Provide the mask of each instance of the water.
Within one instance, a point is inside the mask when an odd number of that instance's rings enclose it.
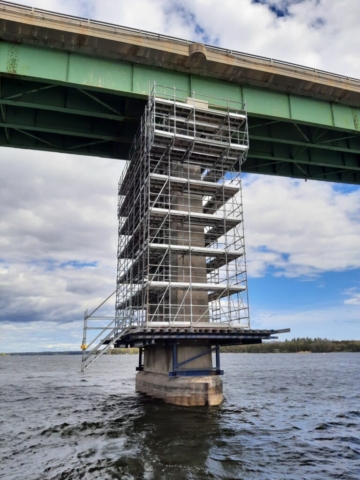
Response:
[[[80,356],[0,357],[0,478],[8,480],[75,479],[262,479],[270,480],[291,479],[335,479],[360,480],[360,354],[335,354],[287,355],[283,354],[249,355],[223,354],[225,402],[219,407],[179,407],[164,404],[134,393],[134,378],[137,355],[105,356],[84,375],[79,374]]]

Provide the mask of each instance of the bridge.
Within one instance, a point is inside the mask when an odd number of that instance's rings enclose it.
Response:
[[[287,63],[169,37],[75,17],[66,16],[0,1],[0,74],[1,88],[0,145],[117,158],[128,158],[129,149],[138,126],[149,92],[149,85],[158,84],[171,86],[198,96],[207,95],[247,104],[251,150],[242,171],[247,172],[359,184],[360,180],[360,80]]]
[[[98,357],[111,345],[140,346],[137,389],[173,402],[187,404],[220,403],[222,396],[219,344],[258,343],[281,331],[251,331],[246,296],[247,288],[246,267],[242,228],[241,182],[238,171],[360,185],[360,80],[288,63],[170,37],[76,17],[68,16],[0,1],[0,146],[32,149],[130,160],[119,186],[119,236],[116,317],[99,333]],[[96,359],[83,337],[84,365]],[[95,316],[85,314],[86,329],[96,328],[88,325]],[[216,368],[212,368],[212,351],[216,352]],[[170,380],[163,380],[168,371]]]

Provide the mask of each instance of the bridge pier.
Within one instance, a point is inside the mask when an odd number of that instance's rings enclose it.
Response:
[[[223,399],[219,349],[218,343],[210,340],[209,334],[223,327],[243,329],[249,328],[241,191],[240,172],[232,169],[245,160],[248,149],[247,117],[243,104],[236,105],[234,110],[208,108],[208,102],[192,98],[178,101],[173,90],[166,87],[159,87],[160,96],[150,96],[140,128],[132,149],[132,158],[119,184],[119,237],[116,311],[124,318],[128,317],[148,335],[146,343],[140,344],[140,359],[135,390],[177,405],[218,405]],[[216,353],[216,367],[212,361],[212,353]],[[195,340],[194,329],[200,335]],[[180,341],[177,335],[184,333]]]

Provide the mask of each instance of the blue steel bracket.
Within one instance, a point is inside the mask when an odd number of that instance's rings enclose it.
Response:
[[[204,370],[195,370],[197,369],[191,370],[190,369],[184,370],[178,370],[170,371],[169,373],[169,377],[192,376],[205,376],[220,375],[224,375],[224,371],[216,368],[212,369]]]
[[[139,350],[139,363],[137,367],[136,366],[136,371],[142,371],[144,370],[143,359],[143,348],[140,347]]]
[[[177,344],[173,344],[172,359],[173,366],[173,370],[169,372],[169,377],[186,376],[199,376],[220,375],[224,375],[224,371],[220,369],[220,346],[216,345],[215,347],[210,349],[211,353],[215,351],[216,357],[216,368],[208,369],[178,369],[181,367],[196,359],[201,357],[209,353],[208,351],[203,352],[188,359],[182,362],[177,363]]]

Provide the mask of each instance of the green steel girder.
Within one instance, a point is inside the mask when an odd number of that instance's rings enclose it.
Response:
[[[0,127],[0,146],[29,149],[34,150],[49,151],[93,156],[117,159],[126,158],[129,150],[128,144],[117,142],[113,142],[102,140],[92,140],[88,138],[79,137],[70,137],[66,135],[43,133],[18,129],[6,129]]]
[[[258,119],[249,118],[249,130],[251,138],[254,140],[294,145],[298,146],[300,150],[310,147],[316,149],[360,154],[360,134],[356,133],[351,133],[335,130],[330,130],[327,128],[322,128],[288,122],[275,122],[259,124]]]
[[[88,56],[72,52],[54,50],[41,47],[0,42],[0,74],[13,76],[52,84],[70,86],[88,90],[92,89],[118,95],[147,97],[150,87],[155,81],[158,85],[171,86],[183,90],[184,97],[190,96],[194,90],[197,96],[205,95],[213,97],[213,104],[226,106],[227,102],[221,99],[237,102],[246,102],[249,114],[271,118],[286,120],[292,120],[297,123],[325,126],[331,128],[338,128],[356,132],[360,131],[360,108],[352,108],[345,105],[318,100],[310,97],[301,97],[284,92],[280,92],[203,77],[181,72],[138,64],[133,64],[121,61]]]
[[[53,112],[45,110],[23,108],[8,106],[3,108],[5,119],[0,119],[0,127],[11,128],[37,132],[41,132],[72,136],[79,136],[84,138],[131,143],[134,134],[136,130],[136,123],[131,130],[131,125],[123,122],[119,123],[105,119],[99,119],[92,117],[69,115],[57,112],[55,116]]]
[[[266,159],[260,158],[255,155],[250,155],[246,161],[242,170],[247,173],[260,174],[290,177],[299,179],[310,180],[319,180],[340,183],[344,183],[360,185],[360,174],[359,170],[344,170],[341,168],[324,167],[316,165],[306,165],[295,162],[287,162],[276,159]]]
[[[129,147],[143,111],[150,85],[155,83],[182,89],[185,98],[195,91],[198,98],[203,95],[221,98],[239,102],[246,101],[249,117],[250,150],[248,159],[242,168],[245,172],[315,179],[360,184],[360,109],[279,92],[152,67],[30,46],[9,44],[3,41],[0,45],[0,145],[24,148],[68,152],[112,158],[127,158]],[[212,105],[226,106],[226,101],[213,98]]]
[[[78,137],[91,140],[114,141],[112,142],[126,143],[130,144],[132,137],[128,136],[112,135],[96,131],[96,133],[92,133],[91,131],[83,131],[80,129],[76,131],[70,127],[63,127],[58,125],[54,126],[46,126],[40,122],[36,122],[32,125],[27,122],[21,121],[13,122],[9,120],[5,122],[0,122],[0,126],[8,130],[12,129],[20,131],[35,132],[34,135],[37,133],[46,133],[74,137]]]
[[[0,105],[18,106],[28,108],[35,108],[57,112],[88,116],[119,121],[132,119],[137,122],[143,110],[143,101],[134,99],[129,103],[126,97],[102,92],[92,92],[79,88],[71,88],[55,84],[21,80],[13,77],[9,78],[0,76]]]
[[[322,151],[317,149],[307,148],[299,151],[295,145],[277,144],[271,141],[252,141],[249,153],[249,157],[268,160],[273,160],[310,165],[316,165],[324,167],[339,168],[343,170],[360,170],[360,155],[355,155],[351,153]]]

